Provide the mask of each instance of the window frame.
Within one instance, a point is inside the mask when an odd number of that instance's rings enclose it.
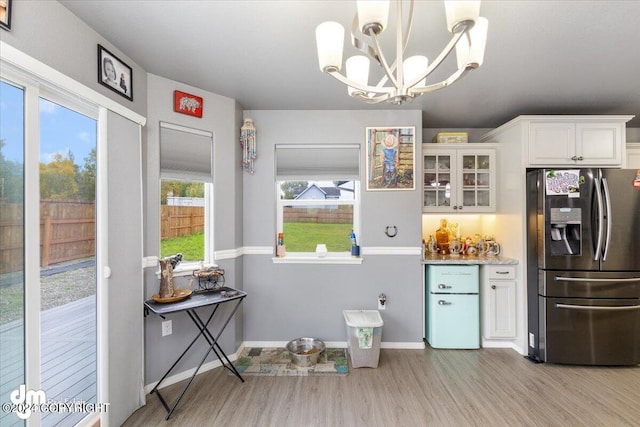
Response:
[[[189,182],[204,183],[204,257],[202,260],[190,261],[184,261],[177,265],[173,272],[175,277],[192,275],[193,271],[215,265],[214,241],[214,199],[213,160],[215,144],[215,134],[210,131],[202,130],[160,121],[159,126],[160,131],[164,128],[169,130],[185,132],[196,136],[209,138],[211,145],[210,149],[211,153],[211,173],[210,178],[204,176],[204,174],[193,173],[192,171],[170,170],[162,171],[162,161],[160,162],[159,187],[159,203],[163,197],[160,193],[163,180],[177,180]],[[158,245],[159,260],[161,257],[161,230],[158,229],[159,236]],[[162,132],[160,132],[159,140],[160,144],[160,150],[162,150]],[[158,205],[158,215],[161,216],[161,202]],[[156,275],[160,275],[159,269]]]
[[[361,212],[361,184],[359,179],[350,179],[349,181],[354,183],[354,199],[308,199],[298,200],[281,198],[280,188],[282,183],[288,180],[279,181],[275,181],[276,212],[276,234],[283,232],[284,220],[284,206],[316,206],[320,205],[329,206],[338,206],[342,205],[353,206],[353,220],[352,227],[356,236],[360,236]],[[284,257],[273,257],[273,263],[294,263],[327,264],[361,264],[363,260],[362,257],[352,257],[350,251],[330,252],[324,257],[318,257],[315,252],[291,252],[287,251]],[[317,179],[304,179],[304,176],[299,179],[313,183],[321,181]],[[285,237],[285,247],[286,245],[286,235]]]

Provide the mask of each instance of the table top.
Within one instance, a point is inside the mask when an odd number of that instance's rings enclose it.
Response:
[[[158,303],[152,299],[147,300],[143,303],[148,309],[157,314],[167,314],[176,312],[189,310],[205,306],[219,304],[247,297],[246,292],[227,287],[223,287],[213,292],[195,293],[185,299],[177,302],[169,303]],[[237,292],[237,294],[230,296],[223,296],[222,291],[231,292]]]

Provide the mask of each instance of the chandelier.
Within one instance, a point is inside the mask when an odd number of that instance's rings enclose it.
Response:
[[[478,68],[483,62],[488,24],[487,18],[479,17],[480,1],[444,1],[448,29],[452,34],[451,39],[438,56],[430,64],[426,56],[418,55],[403,59],[408,42],[413,20],[414,0],[409,0],[409,11],[405,24],[403,17],[403,0],[394,0],[396,5],[396,57],[394,63],[389,63],[382,51],[379,38],[381,33],[387,28],[390,0],[358,1],[357,2],[357,13],[352,24],[352,44],[358,50],[369,56],[355,55],[345,60],[346,76],[340,73],[342,62],[344,39],[344,27],[339,23],[330,21],[320,24],[316,29],[316,38],[320,70],[332,76],[348,86],[348,94],[369,103],[378,103],[384,101],[399,105],[411,101],[417,96],[447,87],[471,70]],[[426,79],[442,62],[450,53],[456,47],[457,69],[447,78],[439,82],[427,85]],[[382,67],[384,75],[374,87],[368,84],[370,58]]]

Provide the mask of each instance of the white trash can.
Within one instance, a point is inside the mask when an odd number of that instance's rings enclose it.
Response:
[[[344,310],[343,315],[345,319],[347,332],[347,341],[352,367],[356,368],[365,367],[377,368],[379,359],[383,321],[378,310]]]

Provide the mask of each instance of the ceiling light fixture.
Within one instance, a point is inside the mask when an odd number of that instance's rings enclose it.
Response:
[[[341,24],[331,21],[320,24],[316,29],[316,38],[320,70],[332,76],[348,86],[348,94],[369,103],[378,103],[384,101],[399,105],[411,101],[417,96],[447,87],[471,70],[478,68],[483,62],[488,23],[486,18],[479,17],[480,0],[470,1],[444,1],[448,29],[454,36],[430,65],[427,57],[419,55],[403,59],[408,42],[413,20],[414,0],[409,0],[409,13],[406,21],[406,29],[403,28],[402,0],[394,0],[396,4],[396,59],[390,65],[382,52],[379,36],[386,29],[389,12],[389,0],[359,1],[357,3],[357,13],[352,26],[352,45],[369,56],[357,55],[346,59],[346,77],[339,72],[342,65],[344,38],[344,28]],[[457,60],[457,70],[447,78],[439,82],[426,85],[426,79],[453,50],[455,45]],[[380,65],[386,73],[374,87],[368,85],[370,57]],[[365,35],[370,40],[369,44],[360,39],[359,35]]]

